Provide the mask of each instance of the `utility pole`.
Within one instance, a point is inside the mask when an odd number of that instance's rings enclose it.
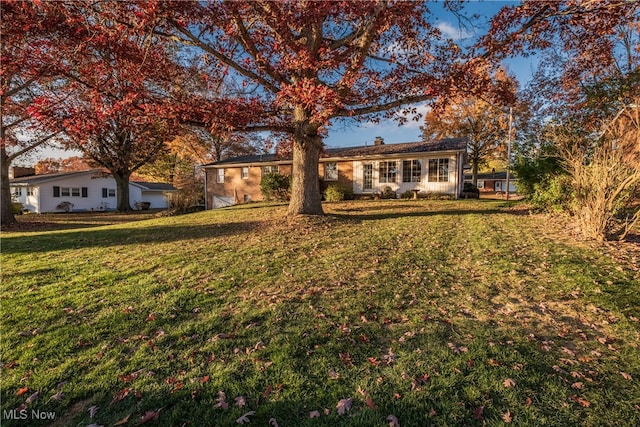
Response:
[[[508,145],[507,158],[506,181],[506,200],[509,200],[510,192],[510,164],[511,156],[512,134],[512,107],[510,107],[509,112],[508,135]]]

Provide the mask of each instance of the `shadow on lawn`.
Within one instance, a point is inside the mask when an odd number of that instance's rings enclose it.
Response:
[[[129,227],[94,230],[71,231],[52,234],[32,236],[6,237],[2,239],[2,250],[3,254],[22,253],[32,253],[95,247],[104,247],[135,244],[164,243],[198,239],[239,235],[249,233],[264,224],[260,221],[243,221],[193,226],[194,225],[170,225],[139,228],[140,227]]]
[[[353,210],[345,210],[340,213],[330,213],[329,215],[335,218],[343,220],[360,221],[366,221],[390,219],[394,219],[406,217],[428,217],[442,215],[453,216],[476,215],[507,214],[517,214],[508,210],[494,209],[470,209],[466,210],[456,209],[434,210],[428,211],[424,210],[408,211],[396,211],[372,213],[365,213],[373,209],[355,209]],[[393,206],[389,206],[389,210],[394,209]]]

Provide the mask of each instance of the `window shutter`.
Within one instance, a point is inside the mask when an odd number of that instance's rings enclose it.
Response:
[[[88,197],[88,188],[86,187],[82,187],[81,190],[81,197],[86,198]]]
[[[60,197],[60,187],[58,186],[54,186],[53,189],[53,197]]]
[[[107,188],[102,188],[102,196],[103,198],[107,198],[108,196],[108,192]]]

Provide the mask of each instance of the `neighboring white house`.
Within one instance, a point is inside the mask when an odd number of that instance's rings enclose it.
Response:
[[[67,210],[65,206],[69,207],[71,211],[100,211],[115,210],[117,206],[117,200],[116,196],[117,188],[115,179],[109,174],[100,170],[81,171],[28,176],[12,179],[10,184],[13,201],[22,203],[24,209],[34,213],[59,212]],[[151,209],[164,209],[170,206],[169,195],[177,190],[172,185],[164,183],[129,182],[130,206],[135,207],[146,201]]]

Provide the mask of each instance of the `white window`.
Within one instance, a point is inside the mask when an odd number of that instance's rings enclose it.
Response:
[[[60,189],[60,193],[62,197],[80,197],[81,195],[81,189],[77,187],[61,187]]]
[[[403,160],[402,165],[403,183],[415,182],[420,182],[422,173],[422,161],[418,159],[413,160]]]
[[[116,197],[116,190],[113,188],[102,188],[102,197],[105,198],[112,197]]]
[[[484,182],[485,184],[484,180],[478,180],[477,183],[477,188],[480,189],[484,189]]]
[[[223,168],[219,168],[221,169],[217,169],[217,183],[224,183],[225,179],[225,169]]]
[[[27,196],[33,196],[35,193],[35,188],[33,187],[28,187],[27,190]]]
[[[20,187],[14,187],[13,197],[18,197],[22,196],[22,188]]]
[[[244,179],[248,179],[249,177],[249,168],[247,167],[242,167],[241,174],[241,178]]]
[[[275,174],[279,173],[279,169],[278,165],[271,165],[267,166],[263,166],[262,169],[262,175],[263,177],[268,174]]]
[[[397,165],[395,161],[384,161],[379,163],[379,183],[395,183],[396,181],[397,169]]]
[[[325,163],[324,166],[324,177],[325,181],[337,181],[338,179],[338,168],[337,163],[333,162],[331,163]]]
[[[449,158],[443,159],[430,159],[429,162],[428,178],[430,182],[449,182]]]

